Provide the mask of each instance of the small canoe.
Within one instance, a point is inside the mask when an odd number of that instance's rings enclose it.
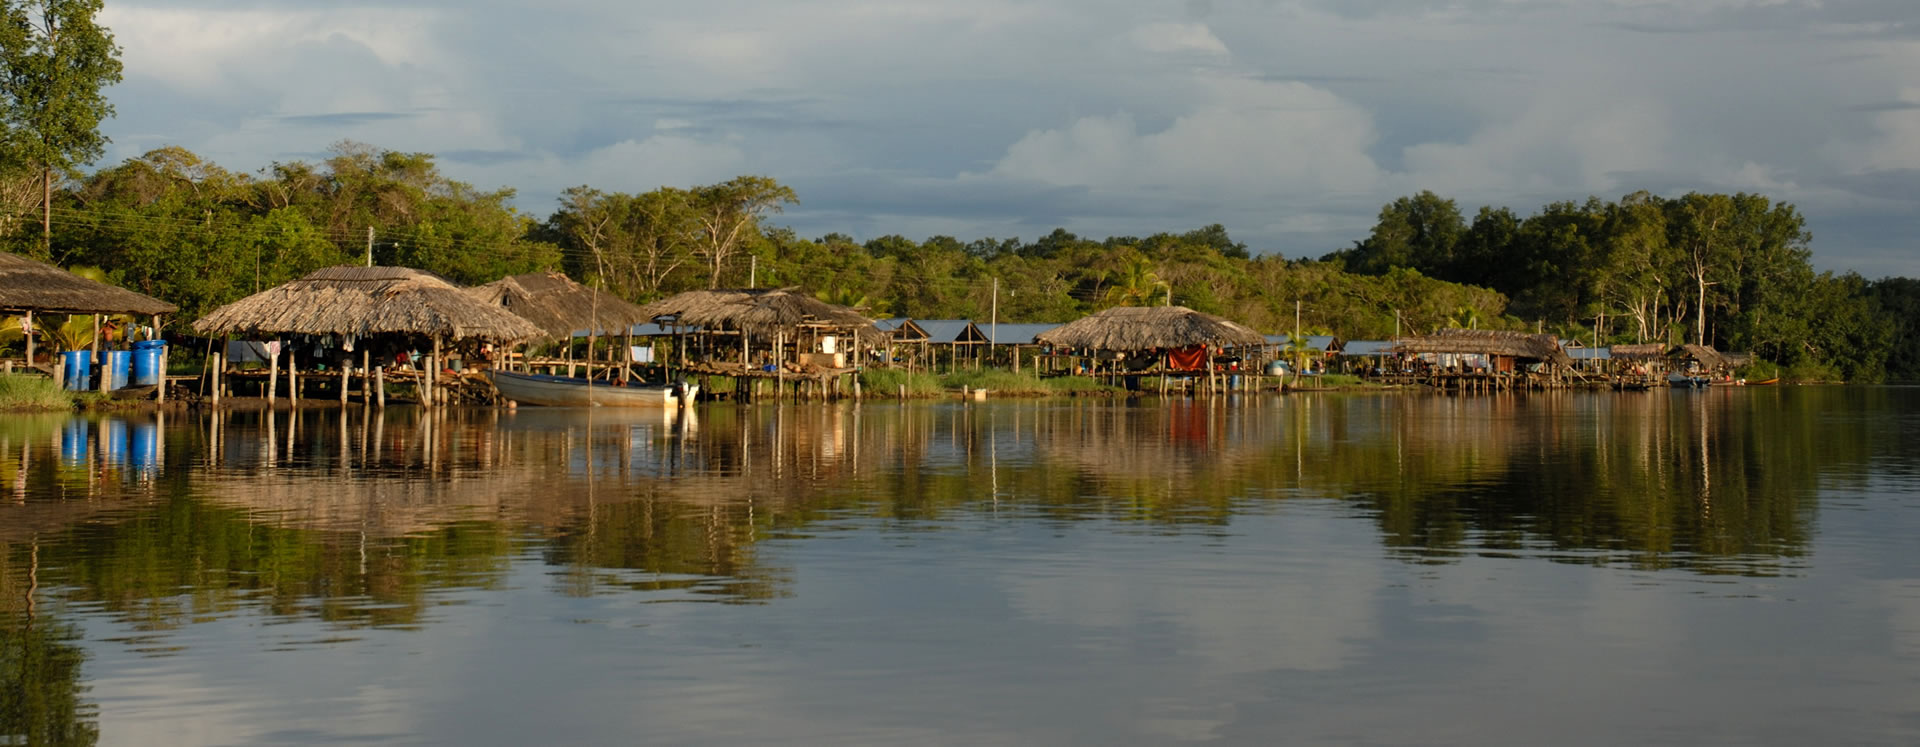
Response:
[[[529,374],[491,369],[486,375],[504,398],[523,405],[589,407],[678,407],[690,402],[697,395],[698,387],[686,382],[663,384],[618,386],[608,382],[590,382],[586,379]]]
[[[1748,382],[1747,385],[1752,386],[1764,386],[1777,385],[1779,381],[1778,377],[1755,382]]]

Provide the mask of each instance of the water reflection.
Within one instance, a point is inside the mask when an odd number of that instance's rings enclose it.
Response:
[[[1441,568],[1490,557],[1698,575],[1795,576],[1807,563],[1821,490],[1865,478],[1913,480],[1911,420],[1871,415],[1914,410],[1913,394],[1899,390],[1719,390],[1693,393],[1468,397],[1341,396],[1152,402],[1061,401],[714,408],[695,412],[363,409],[93,417],[12,417],[0,422],[0,579],[8,677],[0,735],[40,734],[35,743],[92,740],[72,616],[110,621],[125,649],[150,658],[182,653],[179,631],[238,617],[320,624],[333,631],[416,631],[446,623],[457,605],[532,583],[560,599],[765,605],[803,595],[793,548],[849,536],[911,544],[917,534],[1030,529],[1114,538],[1192,538],[1266,552],[1259,595],[1186,577],[1142,589],[1142,579],[1168,578],[1167,561],[1094,546],[1086,563],[1009,580],[1003,603],[1022,619],[1099,629],[1149,609],[1191,612],[1179,625],[1198,631],[1189,650],[1218,674],[1277,670],[1334,671],[1349,662],[1354,638],[1379,630],[1376,594],[1389,573],[1369,555],[1414,568]],[[1204,581],[1255,571],[1227,560],[1181,556]],[[1287,521],[1289,506],[1311,506],[1343,517],[1335,532]]]

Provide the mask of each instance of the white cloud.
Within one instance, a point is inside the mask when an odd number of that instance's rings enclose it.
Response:
[[[1157,53],[1181,53],[1196,52],[1223,56],[1229,53],[1227,46],[1204,24],[1170,23],[1156,23],[1139,27],[1130,35],[1134,42],[1147,51]]]
[[[1133,117],[1125,113],[1081,118],[1067,128],[1033,131],[1011,146],[989,173],[995,177],[1057,185],[1083,186],[1098,192],[1169,190],[1185,196],[1237,194],[1247,198],[1321,190],[1350,191],[1369,188],[1381,173],[1366,152],[1375,137],[1368,113],[1328,92],[1304,84],[1206,76],[1195,82],[1206,100],[1158,132],[1141,132]]]

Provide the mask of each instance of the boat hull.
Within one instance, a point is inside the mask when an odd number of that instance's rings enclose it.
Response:
[[[698,389],[690,384],[672,385],[639,385],[617,386],[606,383],[589,384],[585,379],[536,375],[495,370],[488,372],[488,378],[504,398],[523,405],[567,407],[600,407],[675,408],[692,401]]]

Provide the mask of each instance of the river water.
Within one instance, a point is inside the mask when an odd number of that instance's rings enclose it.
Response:
[[[1754,388],[1649,393],[1477,396],[1317,394],[1194,402],[1069,400],[698,408],[690,414],[533,409],[0,417],[0,743],[63,744],[1061,744],[1916,744],[1920,729],[1920,388]]]

